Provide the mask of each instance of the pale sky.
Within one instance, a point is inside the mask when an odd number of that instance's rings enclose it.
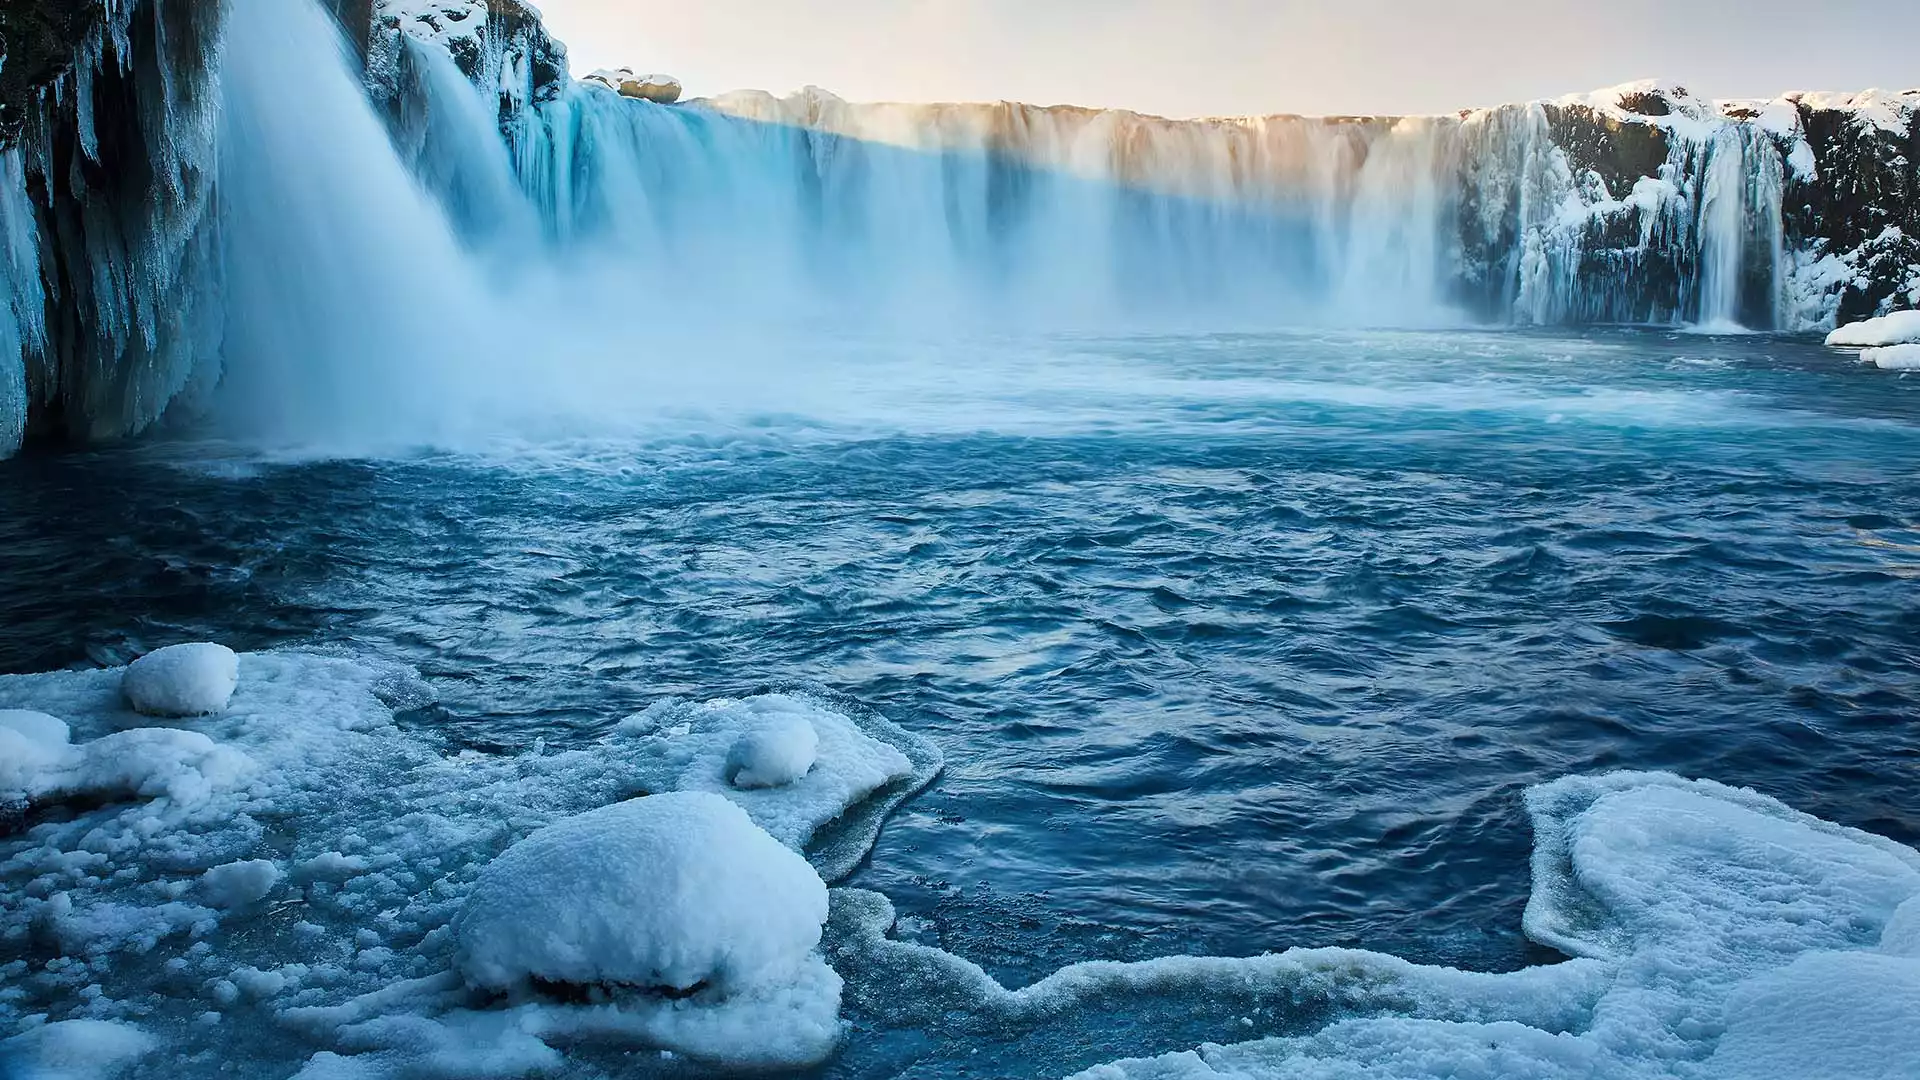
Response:
[[[571,53],[575,75],[616,65],[673,74],[696,96],[745,87],[785,92],[813,83],[856,101],[1011,100],[1127,108],[1173,116],[1297,113],[1428,113],[1584,91],[1646,77],[1670,78],[1712,97],[1768,96],[1788,90],[1920,87],[1920,3],[1910,0],[1597,0],[1524,3],[1477,0],[815,0],[534,0]]]

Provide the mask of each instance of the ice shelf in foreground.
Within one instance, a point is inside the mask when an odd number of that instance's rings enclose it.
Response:
[[[1902,311],[1840,327],[1827,335],[1826,344],[1837,347],[1880,347],[1904,344],[1920,344],[1920,310]]]
[[[1267,1040],[1101,1066],[1082,1075],[1100,1080],[1212,1078],[1568,1078],[1740,1080],[1789,1075],[1799,1080],[1905,1080],[1920,1057],[1920,965],[1904,928],[1920,913],[1920,853],[1879,837],[1819,821],[1752,792],[1656,773],[1566,779],[1528,792],[1535,829],[1534,889],[1525,922],[1531,938],[1604,965],[1604,986],[1589,1004],[1578,1004],[1593,975],[1572,965],[1543,969],[1538,994],[1574,1005],[1552,1024],[1481,1011],[1469,1020],[1375,1016],[1341,1020],[1310,1036]]]
[[[1054,1027],[1074,1054],[1054,1075],[1138,1048],[1189,1045],[1197,1022],[1238,1043],[1092,1068],[1101,1077],[1578,1077],[1582,1080],[1739,1080],[1758,1075],[1891,1080],[1920,1055],[1920,853],[1886,839],[1817,820],[1752,792],[1652,773],[1570,778],[1528,793],[1536,840],[1527,933],[1576,959],[1508,974],[1468,973],[1351,949],[1072,965],[1028,988],[1006,989],[965,958],[892,937],[892,906],[871,891],[836,889],[816,953],[817,884],[857,864],[885,812],[933,776],[938,754],[886,722],[803,694],[657,706],[580,750],[499,755],[453,752],[394,721],[429,698],[410,672],[331,658],[273,653],[239,657],[239,684],[226,711],[159,730],[126,706],[117,670],[0,678],[0,728],[61,758],[128,736],[207,748],[152,784],[122,785],[43,813],[36,801],[0,843],[0,1062],[8,1075],[212,1078],[232,1059],[305,1080],[565,1074],[598,1054],[669,1050],[727,1068],[799,1067],[826,1058],[842,1037],[841,1006],[883,1029],[932,1032],[949,1049],[983,1033]],[[600,856],[639,850],[630,809],[678,790],[664,805],[705,806],[685,839],[648,850],[703,875],[704,907],[779,895],[785,930],[700,928],[595,949],[608,968],[581,973],[528,946],[600,890],[639,880]],[[819,735],[816,765],[787,786],[743,791],[727,780],[730,751],[749,733],[799,718]],[[556,893],[514,868],[531,858],[572,885]],[[667,925],[665,910],[652,910],[608,932]],[[654,949],[669,939],[692,945],[688,964]],[[746,849],[758,869],[726,861]]]
[[[854,717],[800,694],[702,704],[668,702],[649,712],[665,729],[627,727],[581,750],[496,755],[446,751],[434,737],[402,730],[394,715],[432,700],[409,670],[296,653],[238,656],[237,684],[224,710],[158,727],[129,707],[123,669],[0,678],[0,845],[0,1040],[0,1075],[62,1075],[77,1031],[117,1031],[145,1054],[85,1065],[85,1076],[215,1076],[224,1060],[259,1062],[266,1075],[397,1077],[421,1074],[513,1076],[557,1066],[575,1047],[670,1051],[757,1069],[805,1064],[829,1055],[840,1036],[840,977],[811,951],[826,911],[822,878],[842,875],[864,855],[886,810],[933,779],[940,757],[931,745],[874,716]],[[610,968],[604,985],[528,963],[505,997],[488,996],[502,980],[467,975],[513,967],[485,945],[484,882],[513,881],[515,845],[552,827],[562,839],[683,787],[654,805],[699,805],[674,840],[708,936],[681,910],[689,968],[670,963],[663,983]],[[776,720],[818,731],[817,762],[782,788],[739,790],[725,780],[728,751],[748,733]],[[554,914],[521,896],[529,935]],[[591,868],[577,863],[575,898],[590,897]],[[656,955],[637,945],[625,958],[643,966],[673,950]],[[99,1029],[57,1027],[63,1021],[101,1022]],[[782,933],[765,919],[788,912]],[[729,896],[737,919],[718,919]],[[750,933],[772,944],[748,950]]]

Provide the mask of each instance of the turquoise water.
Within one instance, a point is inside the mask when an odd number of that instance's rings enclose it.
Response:
[[[409,662],[438,690],[439,705],[406,718],[483,753],[583,743],[655,700],[807,687],[882,714],[941,745],[947,772],[892,821],[852,883],[887,895],[902,913],[901,936],[946,948],[1018,986],[1070,962],[1351,944],[1423,962],[1503,972],[1554,958],[1520,936],[1530,842],[1521,789],[1568,774],[1645,767],[1751,786],[1827,819],[1920,843],[1912,784],[1920,754],[1920,384],[1799,340],[1611,330],[1578,335],[1396,333],[1102,336],[847,347],[810,368],[664,405],[645,422],[355,460],[277,460],[184,436],[0,464],[1,671],[109,664],[175,640],[217,639],[242,649],[311,645]],[[1041,1075],[1225,1036],[1168,1015],[1030,1031],[909,1031],[854,994],[855,1035],[829,1075],[991,1075],[1013,1060]]]

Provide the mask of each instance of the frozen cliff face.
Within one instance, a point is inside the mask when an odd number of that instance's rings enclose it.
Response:
[[[41,82],[7,82],[0,146],[0,261],[6,294],[0,298],[0,454],[11,452],[24,437],[75,440],[110,438],[141,431],[170,409],[191,404],[216,381],[223,314],[213,184],[218,117],[214,73],[218,63],[222,5],[201,0],[147,0],[135,4],[12,4],[5,19],[10,43],[28,42],[17,68],[10,55],[4,71]]]
[[[417,60],[407,47],[410,41],[445,54],[482,93],[495,97],[502,125],[510,128],[532,105],[555,98],[569,79],[565,46],[548,36],[538,11],[522,0],[337,0],[348,13],[342,16],[351,36],[360,24],[366,28],[354,39],[364,44],[370,92],[398,115],[423,106]]]

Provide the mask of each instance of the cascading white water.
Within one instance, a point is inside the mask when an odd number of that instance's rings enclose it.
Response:
[[[220,186],[228,301],[222,417],[231,425],[282,441],[434,438],[433,425],[461,415],[468,389],[483,382],[503,339],[483,283],[442,210],[404,167],[351,71],[344,41],[335,26],[310,0],[250,0],[232,7],[223,79],[225,99]]]
[[[1728,125],[1715,132],[1708,147],[1700,215],[1699,327],[1715,331],[1740,329],[1740,321],[1747,224],[1748,171],[1745,144],[1739,129]]]
[[[782,98],[749,92],[667,108],[577,83],[510,113],[503,140],[495,85],[476,87],[440,46],[399,36],[388,48],[406,91],[387,100],[400,115],[378,117],[337,31],[313,0],[252,0],[231,6],[219,124],[196,97],[163,95],[198,162],[219,132],[219,228],[194,211],[207,185],[177,185],[181,210],[159,216],[189,240],[190,274],[165,255],[180,237],[139,238],[79,266],[94,277],[99,334],[100,398],[68,408],[103,436],[134,431],[224,374],[222,417],[230,427],[289,438],[432,440],[449,424],[487,430],[486,415],[564,398],[568,408],[617,413],[664,394],[661,371],[730,351],[767,369],[783,342],[885,331],[938,338],[955,330],[1348,324],[1651,322],[1728,327],[1744,312],[1764,323],[1755,282],[1761,249],[1771,252],[1774,320],[1795,317],[1782,289],[1785,137],[1679,94],[1672,119],[1597,111],[1581,131],[1640,124],[1669,155],[1653,175],[1608,182],[1562,148],[1565,105],[1532,104],[1432,118],[1165,120],[1130,113],[1014,105],[853,105],[816,90]],[[36,329],[49,303],[33,271],[34,212],[17,170],[1,175],[10,320],[0,340],[0,454],[19,440]],[[525,72],[490,56],[478,77],[524,84]],[[80,109],[76,139],[87,145],[96,117]]]

